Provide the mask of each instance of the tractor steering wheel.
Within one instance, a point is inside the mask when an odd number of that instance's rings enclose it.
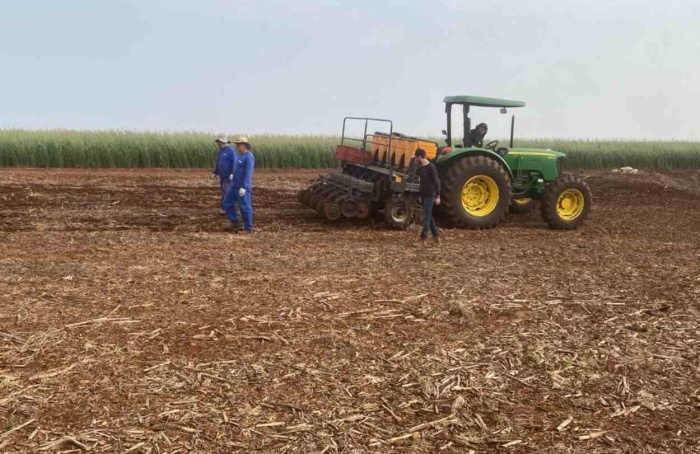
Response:
[[[495,140],[488,143],[484,146],[484,148],[493,150],[494,152],[497,148],[498,144],[498,140]]]

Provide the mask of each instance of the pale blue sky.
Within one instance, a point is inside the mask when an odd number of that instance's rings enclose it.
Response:
[[[249,133],[338,133],[344,115],[364,115],[392,118],[400,132],[437,135],[444,126],[443,96],[450,94],[469,94],[525,100],[529,107],[517,111],[517,136],[546,137],[700,139],[698,107],[700,103],[700,2],[693,0],[640,1],[626,0],[468,0],[395,1],[271,0],[0,0],[0,127],[163,130],[239,131]],[[474,109],[474,119],[489,121],[493,136],[507,135],[509,119],[492,110]]]

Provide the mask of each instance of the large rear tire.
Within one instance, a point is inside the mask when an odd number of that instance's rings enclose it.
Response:
[[[569,174],[563,174],[547,186],[541,202],[541,214],[550,228],[560,230],[572,230],[578,228],[585,220],[589,213],[592,201],[592,195],[589,187],[581,176]]]
[[[453,164],[446,174],[442,190],[442,202],[443,208],[449,220],[457,226],[473,229],[489,229],[497,225],[504,217],[508,209],[511,198],[511,182],[510,177],[503,165],[495,159],[481,155],[465,157]]]

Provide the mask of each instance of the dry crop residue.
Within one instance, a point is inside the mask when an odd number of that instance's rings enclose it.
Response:
[[[204,172],[159,170],[91,171],[0,170],[0,447],[2,452],[199,453],[260,452],[393,452],[690,453],[700,450],[700,173],[687,171],[624,175],[596,172],[587,177],[595,195],[594,208],[584,228],[569,233],[548,230],[536,212],[510,216],[498,228],[487,231],[445,230],[442,246],[416,247],[417,228],[402,232],[385,229],[379,221],[328,223],[297,204],[294,194],[319,172],[257,172],[254,200],[258,233],[250,237],[223,233],[224,220],[217,212],[217,188]]]

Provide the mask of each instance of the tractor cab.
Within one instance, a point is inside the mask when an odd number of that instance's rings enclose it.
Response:
[[[506,113],[508,108],[525,107],[525,102],[485,97],[467,96],[449,96],[444,98],[446,115],[447,115],[447,129],[443,131],[448,149],[452,147],[452,109],[453,105],[461,105],[463,112],[463,143],[454,146],[458,148],[467,148],[471,146],[469,136],[472,129],[471,125],[470,110],[470,106],[481,107],[500,108],[502,113]],[[505,148],[499,148],[497,139],[489,142],[482,147],[491,150],[503,156],[509,151]],[[511,120],[511,125],[510,148],[513,148],[514,115]]]

